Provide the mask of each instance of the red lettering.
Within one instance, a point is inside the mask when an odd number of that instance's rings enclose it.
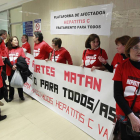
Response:
[[[64,21],[64,24],[72,24],[85,23],[85,19],[78,19],[76,20],[68,20]],[[88,21],[90,20],[88,18],[87,23],[90,23]]]
[[[56,99],[56,106],[59,105],[59,101],[58,103]]]
[[[69,115],[69,107],[68,105],[66,112],[67,114],[67,111]]]
[[[77,120],[77,115],[80,113],[76,110],[75,109],[76,114],[76,118]]]
[[[87,23],[90,23],[90,19],[87,19]]]
[[[34,67],[34,59],[32,62],[32,67]]]
[[[84,118],[81,116],[86,116],[81,113],[79,115],[79,121],[82,123],[84,123]]]
[[[101,131],[100,128],[100,124],[98,124],[99,132],[99,134],[101,134],[104,127],[102,127]]]
[[[93,89],[95,90],[96,87],[99,92],[100,92],[101,88],[102,78],[101,80],[100,78],[98,83],[97,78],[94,77],[94,82]]]
[[[36,72],[39,73],[40,73],[40,65],[36,65]]]
[[[26,61],[29,66],[30,63],[30,58],[26,57]]]
[[[55,68],[51,67],[51,76],[54,77],[55,77]]]
[[[87,87],[90,86],[90,88],[96,90],[100,92],[101,89],[102,79],[99,79],[99,80],[95,77],[90,76],[81,74],[73,73],[75,72],[64,71],[64,80],[72,83],[74,80],[74,84],[79,84],[81,87],[84,83],[86,88]],[[79,79],[78,78],[79,82],[77,82],[77,76]]]
[[[71,72],[71,76],[70,83],[71,81],[71,84],[74,79],[74,84],[76,84],[76,73]]]
[[[90,86],[91,89],[92,87],[93,81],[93,77],[89,76],[86,76],[85,87],[88,87],[88,83]]]
[[[46,74],[49,75],[50,75],[49,70],[50,70],[50,66],[46,66]]]
[[[54,105],[53,104],[53,98],[49,97],[50,101],[50,104]]]
[[[63,108],[66,109],[66,104],[63,104]]]
[[[89,125],[91,120],[92,122],[93,120],[89,118],[88,123],[88,127],[92,129],[94,129]]]
[[[79,78],[79,85],[82,86],[82,78],[86,77],[84,76],[86,75],[78,74],[77,75]]]
[[[43,65],[41,65],[42,71],[43,75],[44,74],[44,70],[45,66]]]
[[[44,100],[53,105],[53,100],[51,99],[54,99],[48,96],[44,95]]]
[[[72,113],[74,109],[72,107],[71,109],[71,115],[72,117]]]
[[[31,88],[31,84],[30,84],[26,82],[24,85],[24,88],[25,86],[28,90],[29,89]]]
[[[69,82],[70,80],[70,72],[68,71],[69,72],[64,71],[64,78],[65,82],[67,77]]]
[[[107,140],[108,140],[108,129],[106,129],[103,135],[103,138],[106,134]]]
[[[57,99],[56,102],[56,107],[58,105],[58,108],[61,110],[63,110],[63,103],[62,102],[58,102],[57,104]]]

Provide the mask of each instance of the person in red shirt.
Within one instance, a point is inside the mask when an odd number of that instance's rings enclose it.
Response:
[[[0,56],[0,95],[1,93],[1,89],[3,86],[3,82],[1,74],[2,70],[2,68],[4,65],[1,54]],[[5,119],[6,119],[7,116],[6,115],[2,116],[1,115],[1,109],[0,111],[0,121],[1,121]]]
[[[114,57],[112,62],[110,66],[107,61],[101,56],[99,57],[99,61],[103,64],[108,71],[111,72],[115,73],[115,71],[118,65],[122,63],[125,59],[127,59],[126,55],[125,57],[125,47],[127,43],[131,37],[126,35],[123,36],[118,38],[116,38],[115,43],[117,46],[117,48],[116,48],[118,52]],[[119,121],[117,121],[115,127],[113,134],[114,134],[116,138],[119,137],[120,137],[119,125]]]
[[[136,115],[135,117],[134,113],[139,112],[140,114],[140,92],[138,89],[140,86],[140,37],[132,37],[128,42],[126,45],[125,50],[125,55],[130,58],[125,60],[117,67],[113,80],[114,80],[114,97],[116,101],[116,114],[120,122],[121,132],[121,139],[124,140],[139,140],[140,138],[138,137],[130,136],[128,132],[127,134],[126,127],[127,117],[129,118],[132,126],[132,129],[137,132],[140,132],[140,120]],[[134,94],[138,94],[137,95],[136,101],[134,105],[133,109],[132,111],[131,106],[133,102],[136,95]]]
[[[106,59],[107,61],[108,57],[105,51],[105,50],[100,48],[100,40],[99,36],[95,34],[90,34],[85,43],[85,46],[86,50],[84,50],[82,58],[82,62],[83,62],[81,66],[84,67],[91,68],[91,72],[92,71],[95,69],[101,70],[105,70],[105,68],[99,60],[98,57],[101,56]]]
[[[54,38],[52,41],[53,53],[52,51],[51,59],[49,60],[56,62],[66,64],[68,63],[69,65],[73,65],[72,59],[69,52],[63,47],[61,47],[62,41],[60,38]],[[47,58],[46,61],[48,60]]]
[[[29,45],[28,41],[28,36],[27,35],[23,35],[21,39],[22,44],[23,42],[22,47],[25,54],[28,53],[32,54],[31,53],[30,43]]]
[[[115,55],[111,64],[111,66],[109,65],[105,59],[101,56],[99,57],[99,61],[104,65],[109,72],[114,72],[115,74],[115,71],[118,65],[123,62],[123,60],[127,59],[126,58],[125,53],[125,47],[127,43],[131,37],[126,35],[125,36],[121,36],[123,37],[116,38],[115,42],[117,46],[117,48],[116,48],[118,52],[119,53],[115,53],[117,54]]]
[[[0,43],[0,54],[2,57],[6,57],[7,56],[6,51],[6,47],[4,41],[7,37],[7,31],[5,30],[0,30],[0,38],[2,39]]]
[[[8,42],[7,51],[8,56],[7,54],[7,56],[10,62],[13,66],[13,68],[12,68],[7,65],[6,69],[6,73],[8,76],[9,84],[11,80],[14,73],[14,69],[15,71],[16,69],[17,58],[21,56],[21,57],[26,58],[25,54],[22,48],[20,47],[19,46],[19,42],[17,37],[15,36],[14,36],[10,38]],[[14,88],[9,85],[9,102],[13,100],[14,96]],[[21,100],[25,100],[23,94],[23,88],[18,88],[18,93]]]
[[[51,47],[44,41],[43,40],[43,36],[41,32],[34,32],[33,38],[35,45],[34,43],[34,48],[33,52],[35,60],[36,59],[41,59],[42,60],[49,59],[49,56],[52,51],[53,51],[52,47]]]

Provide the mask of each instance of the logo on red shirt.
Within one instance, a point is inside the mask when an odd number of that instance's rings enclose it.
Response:
[[[58,60],[60,55],[58,54],[59,55],[55,56],[55,60],[57,63],[57,59]],[[54,61],[54,57],[53,56],[52,61]]]
[[[40,47],[38,50],[34,50],[34,57],[37,57],[40,53]]]
[[[19,54],[18,51],[17,53],[11,54],[9,54],[9,58],[10,62],[13,61],[14,61],[18,58]]]
[[[91,56],[86,56],[85,65],[86,66],[91,65],[96,61],[97,55],[95,54]]]

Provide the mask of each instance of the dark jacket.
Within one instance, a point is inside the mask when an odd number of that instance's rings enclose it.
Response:
[[[20,57],[17,59],[16,67],[17,65],[17,70],[19,70],[25,84],[26,80],[27,82],[27,77],[29,77],[32,73],[29,69],[28,65],[25,59],[26,58]]]

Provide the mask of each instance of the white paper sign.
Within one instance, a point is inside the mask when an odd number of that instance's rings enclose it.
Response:
[[[105,35],[109,36],[110,34],[111,20],[112,16],[112,12],[113,4],[108,4],[106,5],[92,6],[80,8],[65,10],[61,11],[51,12],[51,24],[50,22],[51,30],[51,34],[66,34],[83,35],[88,35],[92,34]]]

